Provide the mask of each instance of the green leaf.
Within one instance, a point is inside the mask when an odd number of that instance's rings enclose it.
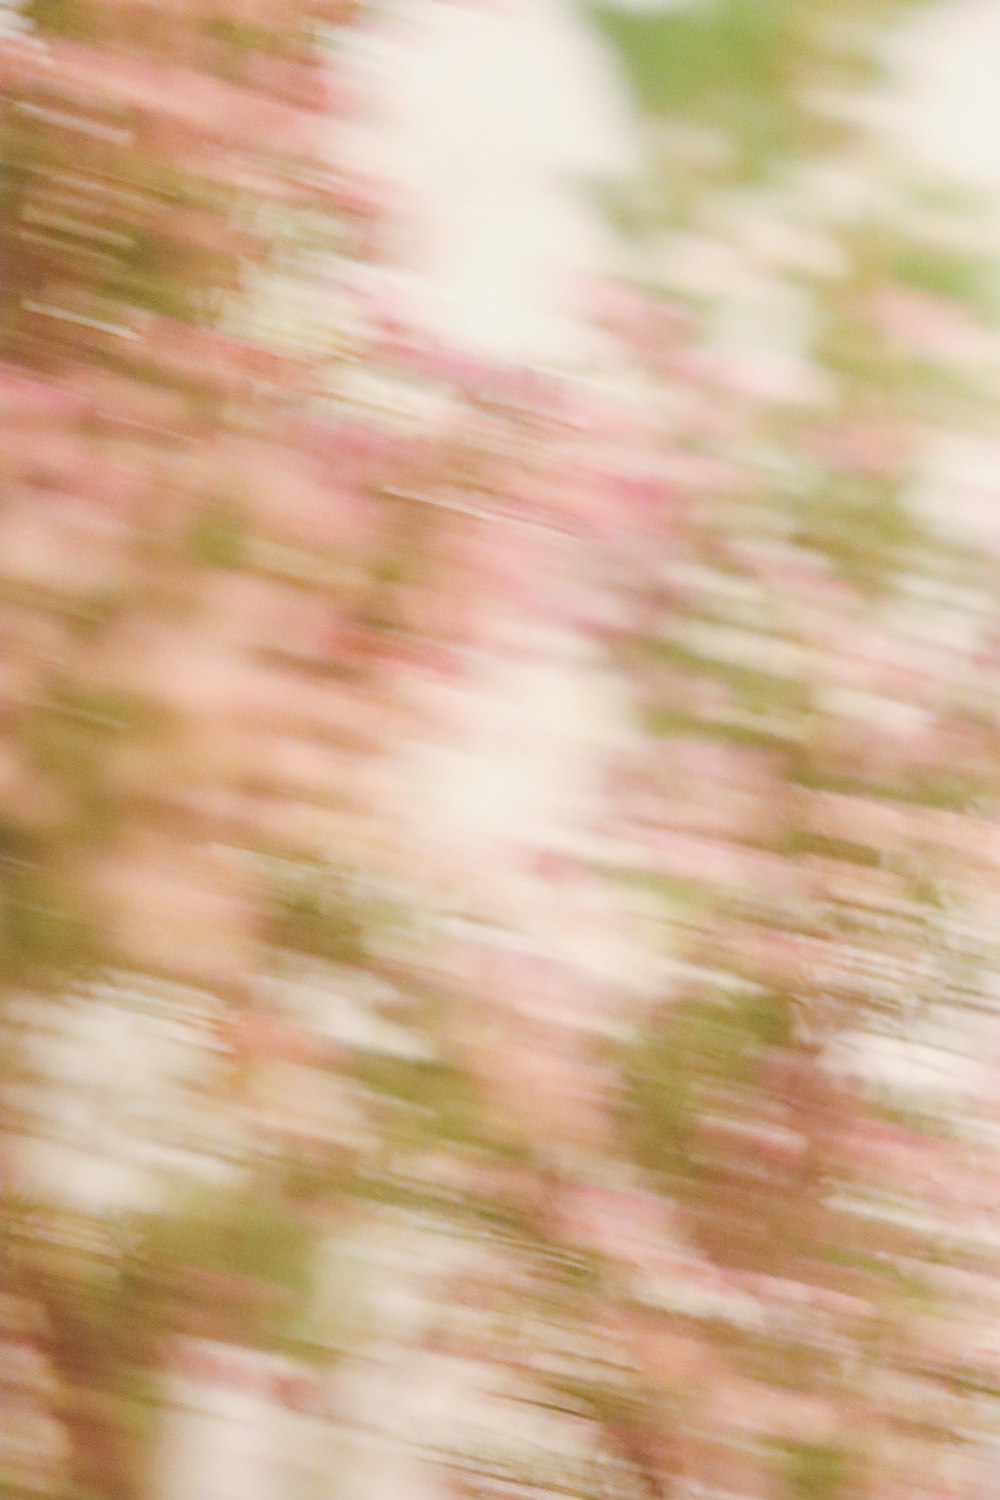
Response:
[[[293,877],[272,892],[269,940],[276,946],[334,962],[353,963],[361,959],[365,953],[363,917],[343,891],[333,872],[308,862],[298,867]]]
[[[853,1470],[853,1465],[848,1454],[840,1447],[789,1442],[782,1446],[784,1458],[782,1466],[783,1489],[789,1500],[837,1500],[849,1493]]]
[[[361,1061],[361,1079],[368,1089],[411,1106],[426,1117],[424,1126],[436,1139],[465,1142],[475,1138],[479,1112],[477,1095],[468,1076],[459,1069],[445,1062],[415,1061],[382,1055],[368,1054]]]
[[[232,510],[219,506],[212,506],[202,512],[197,518],[189,534],[188,543],[189,552],[196,561],[206,566],[224,569],[237,568],[243,560],[245,551],[246,530],[239,516]]]

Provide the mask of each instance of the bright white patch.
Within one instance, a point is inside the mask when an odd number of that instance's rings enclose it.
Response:
[[[1000,505],[998,501],[998,475],[1000,471],[1000,445],[993,439],[966,433],[943,431],[929,438],[919,479],[913,485],[909,499],[914,511],[921,520],[953,539],[996,553],[1000,551]]]
[[[899,70],[899,80],[887,118],[892,136],[933,170],[950,174],[972,185],[1000,190],[1000,155],[995,147],[1000,129],[1000,96],[995,85],[1000,59],[1000,14],[994,0],[950,0],[922,11],[900,31],[889,54]]]
[[[597,205],[589,201],[587,185],[631,170],[637,160],[625,92],[607,55],[562,0],[508,0],[495,4],[450,6],[399,0],[391,19],[370,42],[373,120],[382,122],[362,149],[406,194],[412,229],[404,254],[415,270],[407,288],[422,318],[456,344],[491,357],[576,361],[594,353],[594,337],[583,326],[574,289],[582,276],[611,268],[621,253]]]
[[[981,1081],[982,1069],[973,1059],[944,1049],[930,1036],[891,1037],[874,1035],[868,1031],[845,1035],[828,1060],[834,1069],[897,1093],[915,1098],[942,1100],[972,1096]]]

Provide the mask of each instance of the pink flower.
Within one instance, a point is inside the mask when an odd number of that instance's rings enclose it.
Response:
[[[753,354],[719,357],[713,362],[714,367],[708,374],[709,381],[723,394],[746,398],[756,402],[772,402],[797,406],[817,406],[822,404],[830,394],[829,381],[821,370],[810,364],[761,352]]]
[[[561,1196],[557,1211],[561,1234],[567,1240],[638,1267],[653,1269],[660,1266],[665,1255],[688,1254],[679,1237],[679,1224],[675,1213],[666,1201],[652,1195],[632,1191],[580,1186],[568,1190]]]
[[[210,870],[205,860],[190,852],[170,848],[156,842],[110,855],[94,868],[92,887],[106,911],[109,934],[120,946],[130,962],[205,981],[230,983],[235,975],[249,970],[253,965],[256,916],[253,908],[220,872]]]
[[[498,1111],[501,1126],[561,1148],[568,1145],[594,1151],[606,1147],[609,1124],[605,1075],[582,1059],[561,1055],[525,1038],[514,1044],[497,1039],[469,1049],[468,1061]]]
[[[828,1442],[840,1433],[838,1412],[828,1400],[780,1390],[762,1383],[733,1379],[728,1383],[714,1389],[711,1400],[712,1419],[720,1431],[746,1431],[763,1433],[770,1437],[813,1444]]]
[[[903,451],[900,434],[876,425],[858,422],[816,434],[815,447],[818,456],[824,463],[848,473],[874,479],[891,479],[897,475]]]
[[[327,69],[262,52],[248,52],[243,63],[245,85],[261,90],[306,111],[322,112],[329,117],[344,117],[355,112],[358,102],[344,79],[333,82]]]
[[[101,105],[133,109],[238,147],[253,143],[271,151],[288,151],[309,156],[322,142],[322,126],[314,115],[253,90],[244,89],[209,76],[177,68],[153,65],[140,56],[123,54],[59,39],[50,41],[46,53],[19,59],[19,75],[57,93]]]
[[[45,505],[36,495],[18,506],[8,506],[7,513],[0,517],[0,545],[3,551],[3,567],[7,577],[60,593],[75,594],[116,588],[123,579],[125,533],[106,530],[94,525],[94,518],[84,505],[63,500]]]
[[[21,420],[44,421],[49,420],[60,421],[81,414],[83,403],[75,390],[59,383],[28,377],[10,366],[0,365],[0,417],[3,421],[6,441],[8,425]]]
[[[792,882],[792,875],[785,861],[750,848],[722,841],[717,841],[671,830],[657,831],[651,840],[650,856],[654,868],[659,873],[683,880],[694,880],[746,889],[748,885],[758,882],[772,889],[787,888]]]
[[[228,1029],[229,1042],[236,1056],[242,1060],[250,1062],[257,1060],[285,1062],[295,1064],[330,1063],[335,1049],[303,1027],[275,1016],[250,1012],[239,1012],[232,1016]]]
[[[979,360],[989,355],[991,348],[990,337],[975,321],[968,309],[959,302],[930,294],[893,288],[876,297],[871,310],[876,323],[883,331],[906,349],[947,361]]]

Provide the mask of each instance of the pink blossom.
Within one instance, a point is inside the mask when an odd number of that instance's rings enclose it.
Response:
[[[859,422],[816,434],[815,445],[818,456],[827,464],[847,472],[871,479],[891,479],[897,475],[904,450],[900,434],[886,428]]]
[[[566,1239],[620,1260],[645,1268],[660,1267],[664,1256],[687,1254],[679,1235],[679,1221],[670,1204],[655,1196],[631,1191],[579,1186],[562,1193],[558,1208],[558,1220],[561,1232]]]
[[[93,887],[106,911],[109,935],[118,942],[131,961],[153,968],[229,983],[235,974],[249,970],[253,960],[255,913],[247,901],[201,859],[152,845],[110,855],[95,867]]]
[[[693,880],[744,888],[759,881],[771,889],[780,889],[790,884],[791,876],[785,862],[779,858],[769,856],[761,851],[670,830],[658,831],[650,843],[651,863],[659,873],[683,880]]]
[[[0,540],[7,577],[60,593],[74,594],[115,588],[123,576],[124,554],[122,547],[125,537],[94,526],[84,507],[67,503],[44,505],[37,497],[24,504],[10,508],[0,519]]]
[[[332,1060],[331,1048],[321,1039],[310,1033],[307,1029],[272,1015],[241,1011],[234,1015],[228,1029],[229,1041],[237,1057],[248,1062],[257,1059],[289,1062],[297,1064],[328,1063]]]
[[[712,1396],[712,1417],[719,1430],[760,1432],[771,1437],[807,1443],[824,1443],[839,1435],[840,1419],[835,1407],[827,1400],[779,1390],[761,1383],[734,1379],[715,1389]]]
[[[107,49],[93,48],[59,38],[50,41],[45,53],[18,59],[20,77],[30,77],[43,88],[101,105],[133,108],[239,147],[253,140],[268,148],[309,155],[322,141],[322,130],[313,114],[201,73],[152,64],[139,55],[114,54]]]
[[[0,413],[5,425],[5,438],[8,424],[24,420],[50,420],[59,421],[76,416],[81,412],[83,404],[75,390],[60,383],[30,378],[9,365],[0,365]]]
[[[570,1145],[596,1151],[607,1144],[608,1120],[606,1098],[607,1078],[586,1061],[522,1041],[510,1044],[495,1038],[487,1047],[472,1047],[467,1055],[470,1064],[499,1110],[500,1119],[519,1133],[528,1131],[534,1139],[547,1139],[558,1147]]]
[[[992,352],[988,334],[976,322],[967,307],[957,301],[927,293],[892,288],[879,294],[871,309],[877,325],[906,349],[945,361],[981,360]]]

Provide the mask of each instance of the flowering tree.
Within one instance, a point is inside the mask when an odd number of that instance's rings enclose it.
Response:
[[[349,7],[83,5],[29,6],[30,31],[4,46],[3,408],[4,672],[3,972],[11,1035],[20,1038],[27,1070],[46,990],[83,1008],[95,976],[124,997],[145,977],[212,992],[223,1005],[201,1019],[216,1034],[200,1089],[245,1123],[240,1149],[265,1177],[252,1198],[192,1205],[135,1235],[117,1215],[96,1225],[97,1243],[28,1194],[11,1130],[10,1288],[46,1313],[69,1445],[64,1464],[75,1493],[134,1494],[143,1480],[132,1440],[144,1379],[163,1365],[165,1336],[181,1327],[244,1341],[287,1341],[306,1292],[302,1257],[311,1232],[306,1199],[263,1162],[276,1154],[311,1162],[327,1148],[324,1119],[267,1121],[253,1094],[252,1066],[276,1044],[253,1020],[255,983],[276,946],[352,954],[359,930],[337,876],[356,854],[357,799],[337,793],[340,763],[384,732],[351,709],[365,650],[349,646],[352,618],[362,611],[384,518],[369,476],[393,460],[391,435],[364,437],[306,415],[330,349],[287,357],[238,328],[233,301],[253,264],[266,264],[283,238],[322,235],[348,253],[370,233],[372,197],[324,158],[324,136],[339,107],[315,49],[322,28],[350,23]],[[53,1474],[44,1452],[15,1453],[13,1483]],[[110,1285],[95,1274],[110,1246],[133,1245]],[[294,881],[276,878],[293,859]]]
[[[425,1261],[432,1322],[416,1340],[413,1386],[451,1361],[461,1373],[444,1431],[418,1406],[416,1440],[444,1484],[477,1496],[543,1486],[574,1494],[975,1495],[996,1352],[970,1312],[992,1296],[992,1156],[986,1095],[922,1113],[845,1063],[850,1044],[989,1015],[995,621],[990,570],[953,536],[915,523],[908,482],[931,419],[962,426],[993,336],[970,312],[975,262],[940,246],[955,224],[925,213],[919,232],[858,215],[834,223],[800,160],[792,196],[814,215],[759,252],[807,281],[814,340],[792,372],[728,350],[673,257],[669,297],[610,293],[596,310],[629,358],[637,402],[483,367],[420,338],[393,309],[367,304],[291,352],[262,333],[241,290],[290,251],[378,261],[381,195],[346,169],[336,122],[352,101],[318,47],[358,18],[344,5],[37,3],[3,55],[3,696],[2,949],[7,1073],[5,1380],[19,1391],[10,1484],[45,1493],[139,1496],[150,1483],[149,1397],[207,1362],[226,1379],[265,1380],[279,1402],[321,1409],[352,1333],[340,1297],[330,1318],[320,1251],[357,1217],[409,1246],[462,1229],[462,1254]],[[461,740],[481,660],[514,667],[582,640],[628,685],[640,732],[606,752],[600,827],[493,831],[489,850],[403,831],[405,743]],[[151,1128],[184,1134],[187,1158],[155,1161],[148,1198],[74,1216],[26,1183],[24,1136],[56,1116],[29,1088],[44,1027],[91,1019],[110,1004],[119,1038],[130,1007],[188,1027],[200,1065]],[[710,49],[756,30],[746,7],[727,5],[684,78],[680,112],[716,125]],[[761,221],[699,191],[682,236],[761,237]],[[496,1442],[458,1430],[459,1395],[489,1383]],[[534,1450],[512,1452],[496,1410],[533,1413]],[[770,143],[787,76],[764,70],[774,96],[755,116]],[[348,392],[358,366],[384,380],[386,408]],[[506,729],[511,760],[539,731],[532,719]],[[652,986],[629,971],[637,952],[655,961]]]

